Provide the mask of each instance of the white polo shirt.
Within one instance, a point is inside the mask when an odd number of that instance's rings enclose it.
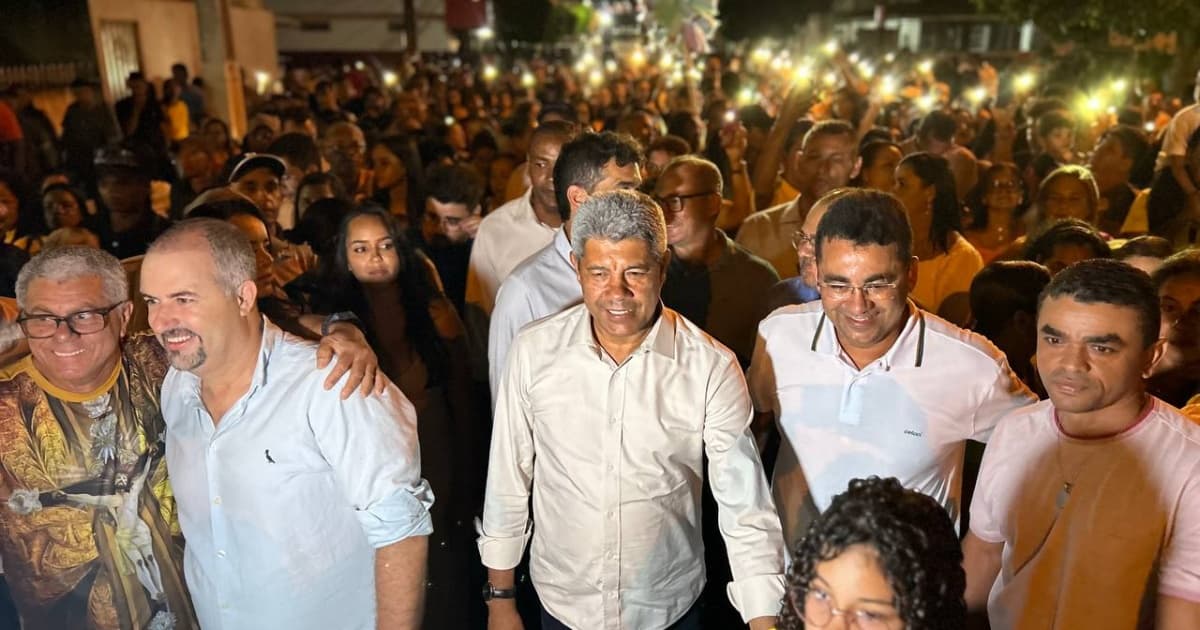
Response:
[[[820,302],[779,308],[762,322],[748,377],[756,412],[774,412],[782,441],[774,473],[773,491],[789,548],[802,537],[810,521],[855,479],[870,476],[897,477],[904,486],[934,497],[957,521],[965,440],[986,441],[999,417],[1037,399],[1012,373],[1003,354],[983,337],[959,328],[910,303],[911,314],[896,342],[884,356],[859,371],[843,350]]]

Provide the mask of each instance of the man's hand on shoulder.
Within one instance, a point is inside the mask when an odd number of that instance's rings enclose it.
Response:
[[[330,325],[328,334],[321,338],[317,354],[317,366],[319,370],[326,367],[333,358],[337,361],[322,386],[327,390],[331,390],[348,371],[349,377],[340,394],[343,400],[349,398],[359,388],[363,396],[368,396],[373,393],[381,394],[390,382],[379,368],[378,357],[369,345],[363,332],[353,323],[341,322]]]

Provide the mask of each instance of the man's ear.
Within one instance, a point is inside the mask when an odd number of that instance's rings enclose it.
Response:
[[[1166,340],[1161,338],[1145,350],[1143,359],[1142,374],[1143,379],[1150,378],[1155,372],[1155,367],[1163,357],[1165,352]]]
[[[665,282],[667,271],[672,255],[672,250],[668,247],[664,252],[660,260],[660,280]]]
[[[256,307],[257,293],[257,284],[252,280],[246,280],[239,287],[236,294],[238,302],[240,315],[246,316]]]
[[[862,160],[861,156],[856,158],[854,166],[849,176],[850,180],[856,177],[860,174],[862,166]]]
[[[910,259],[907,272],[908,290],[910,294],[916,288],[919,274],[918,267],[919,258],[913,255]]]
[[[116,310],[118,315],[119,329],[122,337],[126,334],[128,325],[131,319],[135,307],[133,300],[129,300],[119,306]],[[136,299],[142,299],[139,295]]]
[[[573,207],[577,207],[589,198],[589,194],[583,187],[575,185],[570,185],[567,189],[567,197]]]

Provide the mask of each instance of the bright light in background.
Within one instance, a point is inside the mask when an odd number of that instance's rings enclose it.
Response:
[[[536,80],[532,73],[526,71],[521,74],[521,83],[523,87],[529,88],[534,87]]]
[[[484,41],[494,39],[494,33],[493,29],[487,26],[476,29],[475,34],[477,38]]]
[[[594,65],[596,61],[595,57],[591,51],[586,51],[581,57],[579,61],[585,68]]]
[[[983,86],[978,86],[971,89],[966,93],[967,97],[973,104],[978,105],[983,102],[987,95],[987,91]]]
[[[812,69],[808,64],[803,64],[796,67],[793,72],[793,77],[796,82],[800,83],[810,81],[812,78]]]
[[[933,69],[933,61],[928,59],[927,59],[920,62],[917,67],[920,72],[924,74],[930,74]]]
[[[835,54],[838,50],[839,46],[837,40],[833,40],[831,39],[822,46],[822,50],[825,54],[830,55]]]
[[[895,53],[890,52],[886,54],[884,58],[886,63],[890,64],[894,62],[896,57]]]
[[[1128,87],[1128,83],[1124,78],[1120,78],[1113,81],[1111,86],[1113,91],[1119,93],[1123,93],[1127,91]]]
[[[930,94],[924,94],[916,99],[916,103],[919,108],[927,111],[932,110],[936,103],[936,99],[934,95]]]
[[[365,69],[365,64],[363,61],[359,60],[354,63],[354,65],[355,69],[361,71]]]
[[[454,125],[456,123],[456,119],[452,116],[446,116],[443,121],[445,126],[449,127]]]
[[[670,54],[664,51],[659,59],[659,63],[660,67],[664,68],[669,68],[673,63],[673,59]]]
[[[1144,124],[1144,128],[1147,132],[1152,133],[1156,131],[1156,125],[1154,121],[1149,121]]]
[[[824,75],[823,80],[824,84],[831,87],[837,84],[838,80],[837,74],[833,72],[829,72]]]
[[[631,66],[638,67],[644,64],[646,59],[644,53],[640,50],[634,50],[631,54],[629,59]]]
[[[612,15],[609,11],[605,10],[597,11],[597,18],[600,26],[606,28],[612,26],[614,21]]]
[[[781,70],[785,63],[785,61],[780,55],[771,60],[770,67],[774,70]]]
[[[383,72],[382,77],[385,87],[393,87],[398,84],[399,80],[398,75],[393,71],[387,70]]]
[[[739,104],[744,106],[752,104],[755,100],[754,93],[750,88],[742,88],[738,93],[738,99]]]
[[[1030,72],[1024,72],[1014,78],[1014,86],[1017,91],[1022,92],[1027,91],[1035,85],[1036,81],[1036,76]]]
[[[858,63],[860,59],[859,53],[855,52],[849,55],[848,60],[852,63]]]
[[[270,75],[264,71],[256,71],[254,75],[256,83],[256,90],[258,94],[262,94],[266,92],[267,88],[270,84]]]
[[[602,72],[597,69],[593,69],[588,76],[589,81],[593,86],[597,86],[601,85],[604,81],[604,76]]]
[[[858,68],[861,75],[865,78],[869,79],[873,77],[875,72],[874,68],[869,62],[864,61],[859,64]]]
[[[767,63],[771,57],[771,51],[764,47],[758,47],[753,51],[751,56],[752,60],[760,64]]]
[[[618,66],[615,60],[609,59],[605,61],[604,66],[605,70],[609,73],[614,73],[618,70]]]
[[[880,95],[887,97],[894,96],[897,90],[896,79],[890,75],[886,75],[881,78],[879,86]]]
[[[492,81],[496,79],[498,75],[498,69],[493,65],[489,64],[485,65],[482,71],[483,78],[487,81]]]

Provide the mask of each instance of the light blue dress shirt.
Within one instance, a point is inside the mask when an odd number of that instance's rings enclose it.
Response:
[[[415,413],[411,404],[393,385],[383,394],[339,400],[340,385],[328,391],[322,387],[329,369],[316,369],[315,344],[290,336],[266,320],[258,361],[250,387],[216,426],[200,399],[200,380],[196,375],[171,368],[162,386],[162,409],[167,428],[167,462],[186,542],[185,576],[200,623],[207,630],[268,629],[372,630],[375,626],[374,550],[412,536],[427,535],[433,531],[428,511],[434,496],[421,476]]]

